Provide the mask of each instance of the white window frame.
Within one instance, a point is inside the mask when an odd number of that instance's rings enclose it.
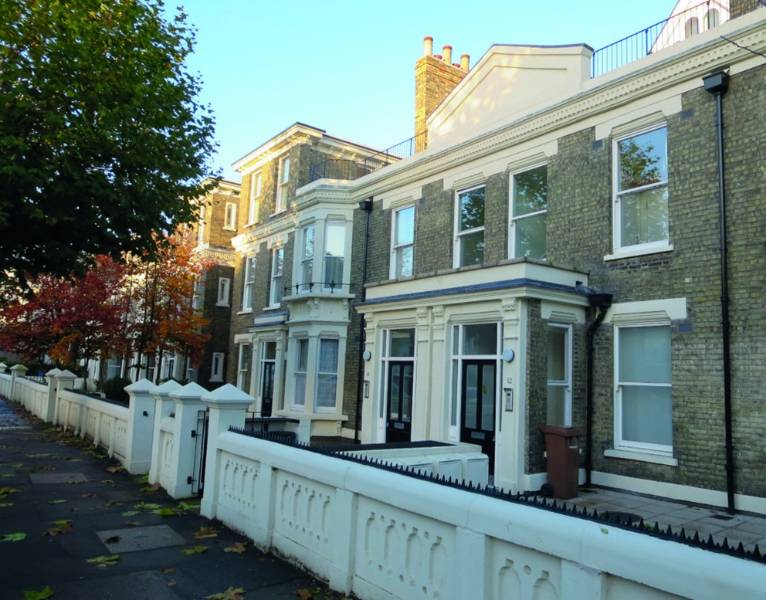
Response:
[[[262,194],[262,172],[260,171],[251,174],[250,185],[249,203],[248,210],[248,226],[256,223],[258,218],[258,208],[260,204],[260,198]]]
[[[276,408],[276,399],[274,395],[276,391],[276,369],[278,353],[278,345],[276,339],[267,339],[261,341],[260,348],[260,362],[257,393],[258,397],[262,400],[264,376],[264,370],[267,363],[274,363],[274,379],[272,382],[273,389],[272,390],[272,413]],[[275,344],[275,354],[273,359],[266,358],[266,352],[267,344],[271,343]]]
[[[220,307],[228,307],[230,302],[230,290],[231,282],[230,278],[226,277],[219,277],[218,280],[217,297],[217,301],[216,305]]]
[[[449,347],[449,363],[448,384],[449,394],[447,398],[448,405],[447,416],[448,436],[450,441],[460,441],[460,431],[462,426],[461,417],[461,400],[460,395],[462,388],[462,364],[464,359],[473,360],[496,360],[496,385],[495,396],[496,402],[495,425],[498,429],[501,410],[502,357],[503,337],[503,321],[487,321],[455,322],[450,324]],[[496,355],[468,355],[463,353],[464,332],[465,326],[495,324],[497,328],[496,349]],[[454,338],[456,331],[458,336],[457,353],[454,352]],[[455,391],[455,404],[452,403],[453,393],[453,381],[457,387]],[[453,369],[457,369],[456,380]]]
[[[659,320],[639,323],[621,324],[614,324],[613,361],[614,401],[614,449],[629,452],[635,452],[672,458],[674,446],[624,440],[622,436],[622,386],[633,382],[621,382],[619,378],[619,352],[620,346],[619,339],[621,329],[645,327],[656,327],[660,326],[670,328],[670,323],[665,320]],[[665,387],[671,389],[671,428],[672,426],[672,376],[670,384],[654,383],[634,382],[645,387]],[[671,341],[671,373],[672,371],[672,339]]]
[[[325,221],[323,241],[323,247],[321,265],[322,287],[323,291],[331,291],[335,293],[342,292],[346,281],[347,260],[348,256],[347,248],[349,236],[348,223],[346,220],[336,218]],[[334,225],[338,225],[342,226],[344,231],[343,250],[342,262],[341,277],[341,282],[334,289],[330,286],[326,276],[327,269],[326,264],[327,259],[326,250],[329,238],[329,228]]]
[[[269,293],[269,304],[268,308],[279,308],[283,294],[284,256],[284,246],[278,246],[271,249],[271,269]],[[277,272],[278,257],[281,257],[281,269]]]
[[[298,385],[293,385],[293,391],[291,401],[291,409],[298,411],[305,411],[308,388],[308,376],[310,360],[311,344],[310,338],[306,336],[295,337],[294,351],[295,362],[294,375],[302,374],[304,377],[304,395],[301,403],[296,403],[297,397],[296,391]],[[304,341],[306,345],[306,364],[303,370],[301,370],[300,363],[300,347]],[[294,381],[297,382],[297,377]]]
[[[170,379],[174,378],[175,365],[176,359],[175,354],[170,354],[164,357],[164,379]]]
[[[508,211],[509,217],[508,258],[519,258],[516,254],[515,242],[516,236],[516,222],[523,219],[541,215],[546,215],[548,211],[548,207],[546,203],[546,209],[518,216],[515,215],[514,205],[515,185],[515,177],[529,171],[542,167],[548,167],[548,162],[541,162],[533,165],[524,167],[513,172],[509,175],[509,190]],[[546,255],[547,253],[547,221],[546,223]],[[538,260],[546,260],[541,258],[534,257]]]
[[[276,187],[274,214],[280,213],[286,210],[287,204],[287,185],[289,182],[291,164],[290,163],[290,157],[286,155],[280,158],[278,162],[277,184]]]
[[[316,349],[317,354],[316,361],[316,372],[314,376],[314,393],[313,408],[315,413],[336,413],[338,410],[338,397],[340,389],[339,385],[340,375],[340,367],[342,358],[341,351],[343,346],[339,337],[330,335],[322,335],[317,338]],[[322,406],[318,406],[318,401],[319,381],[320,375],[335,375],[335,401],[332,407]],[[320,371],[320,354],[322,350],[322,341],[335,341],[337,345],[338,351],[337,359],[334,372]]]
[[[223,382],[224,360],[224,353],[220,352],[213,352],[212,355],[211,361],[210,382]]]
[[[253,256],[245,255],[245,267],[243,277],[242,311],[243,312],[252,312],[253,308],[253,304],[256,258]]]
[[[670,197],[668,193],[668,239],[627,246],[622,246],[621,233],[622,226],[621,211],[621,197],[630,194],[665,187],[669,188],[669,156],[667,142],[667,123],[663,121],[643,128],[636,129],[616,137],[612,141],[612,209],[613,220],[612,227],[613,249],[613,255],[607,258],[619,258],[625,256],[639,255],[665,251],[673,249],[670,241],[669,214]],[[620,171],[619,156],[619,143],[624,140],[660,129],[665,129],[665,156],[668,163],[668,178],[663,181],[633,188],[622,192],[619,191]]]
[[[381,380],[379,388],[378,425],[378,438],[380,442],[385,442],[386,431],[387,427],[387,399],[389,372],[389,364],[391,361],[400,362],[413,362],[413,399],[412,414],[410,415],[411,425],[414,420],[415,397],[417,373],[416,359],[418,338],[417,337],[417,327],[414,325],[403,325],[401,326],[391,327],[381,330],[380,353],[380,364]],[[413,330],[413,357],[392,357],[390,345],[391,343],[391,331],[397,331],[400,330]]]
[[[304,226],[301,230],[301,251],[299,267],[300,269],[300,284],[298,287],[298,293],[309,293],[313,287],[312,284],[315,277],[315,268],[316,244],[317,240],[315,223],[311,223]],[[306,242],[308,229],[312,231],[313,240],[312,245],[312,251],[310,257],[306,253]],[[311,265],[311,281],[306,281],[306,264]]]
[[[486,184],[482,184],[462,189],[456,191],[454,197],[454,205],[453,209],[454,221],[453,244],[453,268],[460,268],[462,260],[460,245],[461,237],[471,234],[481,232],[484,234],[486,230]],[[482,188],[485,188],[484,197],[485,220],[482,226],[460,231],[460,195]],[[484,238],[486,252],[486,237],[485,240]]]
[[[203,273],[195,277],[192,294],[191,303],[192,310],[202,310],[204,303],[205,283],[206,275]]]
[[[238,344],[237,367],[237,376],[236,380],[238,388],[248,394],[250,390],[243,390],[242,386],[248,373],[252,373],[252,365],[253,351],[252,344],[249,342]],[[250,364],[246,364],[243,369],[243,359],[245,347],[250,347]],[[251,386],[252,384],[252,374],[251,376]]]
[[[224,221],[223,230],[236,231],[236,225],[237,207],[234,202],[226,202],[225,205],[224,217]]]
[[[415,226],[417,215],[417,209],[415,203],[402,206],[393,210],[391,225],[391,234],[390,279],[397,279],[401,277],[410,277],[414,275],[415,245]],[[412,209],[413,239],[411,243],[401,244],[397,244],[398,232],[398,215],[404,210]],[[401,275],[398,271],[398,259],[399,251],[408,247],[412,247],[412,252],[413,272],[408,275]]]
[[[554,380],[546,379],[546,403],[547,401],[547,387],[563,387],[565,392],[564,397],[564,420],[563,427],[572,427],[572,388],[573,366],[573,338],[572,340],[573,329],[571,324],[550,322],[546,325],[550,328],[565,329],[565,359],[564,363],[566,376],[566,380]]]

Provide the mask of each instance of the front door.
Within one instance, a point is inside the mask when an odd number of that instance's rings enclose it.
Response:
[[[261,416],[271,416],[273,400],[274,381],[275,363],[272,361],[264,361],[262,370],[261,399]]]
[[[387,406],[388,404],[386,442],[409,442],[411,438],[411,429],[413,382],[413,373],[414,363],[410,361],[390,361],[388,365]]]
[[[483,451],[489,458],[489,469],[492,474],[494,465],[496,385],[496,372],[497,364],[495,360],[478,360],[463,359],[463,365],[462,378],[461,441],[480,445]]]

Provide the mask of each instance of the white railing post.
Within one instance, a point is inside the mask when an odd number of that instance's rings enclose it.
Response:
[[[174,400],[170,398],[169,394],[181,388],[183,386],[174,380],[169,380],[156,387],[154,394],[155,402],[155,407],[154,430],[152,440],[152,449],[151,462],[148,479],[149,484],[156,484],[159,480],[161,465],[160,430],[162,419],[169,417],[173,411],[175,404]]]
[[[152,440],[154,431],[155,403],[154,394],[157,387],[147,379],[142,379],[125,387],[130,397],[127,436],[126,469],[133,474],[141,474],[148,473],[151,464]]]
[[[61,407],[61,392],[66,389],[71,389],[76,378],[75,374],[68,370],[64,370],[55,375],[56,385],[56,403],[54,423],[62,424],[65,431],[68,425],[69,412],[70,402],[67,402],[67,409],[64,415],[64,419],[62,422]]]
[[[217,480],[220,472],[218,450],[218,438],[232,426],[237,427],[244,427],[246,419],[246,410],[254,401],[253,397],[245,393],[231,384],[226,384],[202,396],[202,401],[209,407],[209,414],[207,448],[205,459],[205,482],[201,504],[201,514],[209,518],[216,518],[219,483]]]
[[[16,399],[17,393],[17,381],[19,377],[23,377],[26,373],[28,369],[22,364],[17,364],[10,368],[11,374],[11,384],[9,398],[14,401],[21,401]]]
[[[47,399],[43,412],[43,420],[49,423],[55,422],[56,402],[56,377],[61,371],[57,368],[53,368],[47,372],[45,376],[48,384]]]
[[[175,401],[174,440],[172,459],[172,472],[169,489],[166,490],[170,496],[176,499],[192,496],[192,480],[194,476],[194,465],[196,436],[202,432],[196,431],[199,410],[204,410],[205,406],[200,399],[208,391],[196,383],[191,382],[171,393],[170,397]]]

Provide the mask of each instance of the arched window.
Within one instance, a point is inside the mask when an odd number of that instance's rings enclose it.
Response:
[[[695,17],[691,17],[686,21],[685,26],[685,40],[699,33],[699,20]]]
[[[708,10],[705,16],[705,25],[707,29],[711,29],[718,26],[720,23],[720,15],[717,9],[713,8],[713,9]]]

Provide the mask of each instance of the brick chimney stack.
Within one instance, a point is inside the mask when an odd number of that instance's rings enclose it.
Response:
[[[468,72],[470,67],[470,58],[468,54],[462,54],[460,65],[452,64],[452,45],[443,45],[442,55],[433,55],[433,40],[432,36],[425,36],[424,41],[424,54],[416,63],[415,70],[415,105],[415,151],[420,152],[427,147],[426,121],[448,94],[452,91]]]

